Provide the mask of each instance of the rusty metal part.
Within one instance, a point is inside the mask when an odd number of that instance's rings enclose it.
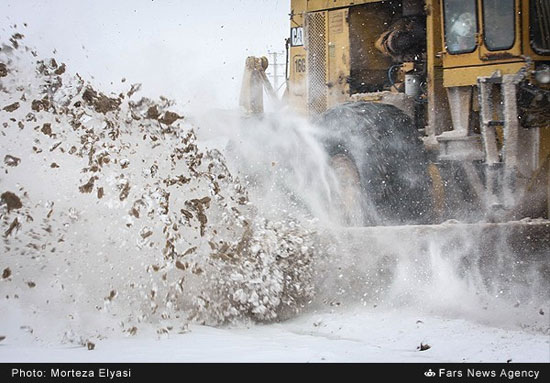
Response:
[[[255,115],[262,114],[264,110],[263,94],[264,90],[273,101],[277,102],[278,100],[277,96],[272,86],[267,77],[265,72],[269,65],[267,57],[261,57],[259,58],[250,56],[246,59],[245,68],[241,90],[240,99],[240,105],[246,114]]]
[[[412,61],[415,57],[419,57],[426,50],[425,29],[425,22],[422,17],[405,17],[392,24],[388,30],[381,35],[375,43],[375,47],[381,52],[393,58],[397,61]]]

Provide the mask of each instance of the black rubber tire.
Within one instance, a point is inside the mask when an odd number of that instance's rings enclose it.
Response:
[[[392,105],[364,102],[356,102],[339,105],[325,112],[320,118],[319,123],[323,130],[322,135],[325,148],[330,158],[340,155],[345,155],[355,164],[360,177],[362,195],[361,202],[365,225],[427,224],[432,221],[433,203],[431,189],[431,179],[428,172],[428,157],[419,133],[411,119],[403,112]]]

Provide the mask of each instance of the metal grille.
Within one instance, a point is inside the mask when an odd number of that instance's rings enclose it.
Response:
[[[324,112],[327,108],[326,61],[327,52],[326,31],[326,12],[315,12],[307,15],[306,23],[307,53],[308,87],[308,109],[311,114],[319,114]]]

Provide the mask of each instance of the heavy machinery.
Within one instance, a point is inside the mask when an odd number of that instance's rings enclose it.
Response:
[[[299,112],[307,115],[325,131],[325,147],[341,183],[342,209],[352,226],[386,226],[423,224],[417,230],[424,232],[432,226],[451,219],[459,220],[465,232],[475,232],[481,242],[490,237],[493,242],[512,243],[515,250],[521,252],[521,243],[526,243],[523,256],[541,255],[547,265],[550,252],[550,125],[550,0],[291,0],[290,35],[288,42],[288,85],[285,101]],[[268,65],[264,60],[249,58],[250,78],[245,81],[245,89],[264,82],[260,74]],[[258,101],[251,110],[250,92],[244,92],[240,101],[248,111],[259,112]],[[355,230],[357,237],[369,236],[365,230]],[[548,280],[550,267],[544,266],[544,274]],[[490,252],[491,244],[484,243],[484,248]],[[526,223],[525,218],[540,219]],[[433,226],[433,234],[442,231]],[[399,239],[390,235],[390,242]]]

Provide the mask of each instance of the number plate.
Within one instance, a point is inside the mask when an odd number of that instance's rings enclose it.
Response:
[[[294,56],[294,64],[295,72],[298,73],[305,73],[306,71],[306,61],[305,56],[301,55],[297,56]]]

